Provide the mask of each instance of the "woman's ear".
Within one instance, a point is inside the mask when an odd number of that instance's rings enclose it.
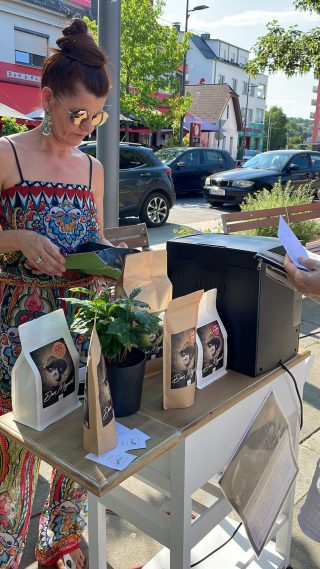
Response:
[[[41,92],[41,94],[42,106],[44,110],[48,110],[50,108],[50,104],[53,98],[53,93],[52,89],[48,87],[44,87]]]

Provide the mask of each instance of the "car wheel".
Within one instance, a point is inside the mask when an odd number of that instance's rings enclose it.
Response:
[[[141,222],[145,222],[148,227],[159,227],[163,225],[166,221],[169,215],[170,208],[168,200],[161,192],[154,192],[148,196],[143,204],[140,215]]]

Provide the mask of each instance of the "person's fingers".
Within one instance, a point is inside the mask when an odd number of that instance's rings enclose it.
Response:
[[[116,246],[119,247],[124,248],[128,248],[127,244],[124,242],[120,242],[120,244]]]
[[[311,258],[306,257],[300,257],[299,256],[298,261],[307,268],[311,269],[312,270],[320,270],[320,258],[319,260]]]

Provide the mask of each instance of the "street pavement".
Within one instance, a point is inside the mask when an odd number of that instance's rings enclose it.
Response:
[[[301,531],[297,522],[297,515],[305,499],[320,453],[320,379],[319,375],[320,363],[320,304],[305,298],[303,302],[300,347],[310,349],[314,358],[312,369],[304,388],[304,424],[300,434],[299,457],[299,472],[296,485],[290,566],[294,569],[320,569],[320,543],[315,542],[305,536]],[[109,569],[131,569],[140,567],[156,554],[161,548],[159,544],[113,513],[107,513],[107,532]],[[27,545],[20,567],[22,569],[37,569],[38,565],[35,561],[33,552],[37,534],[37,528],[39,519],[38,514],[47,494],[51,469],[44,463],[42,467],[33,511],[34,517],[31,521]],[[173,231],[180,226],[169,219],[169,223],[162,228],[149,230],[149,237],[152,246],[156,248],[164,247],[167,240],[174,237]],[[128,479],[127,483],[137,494],[144,495],[144,498],[157,505],[165,512],[168,508],[168,503],[158,492],[148,489],[142,483]],[[85,532],[82,549],[87,550],[87,534]],[[209,225],[204,221],[205,227],[198,224],[194,229],[206,229]],[[214,219],[211,225],[212,230],[216,228],[218,220]],[[212,568],[216,569],[214,563],[214,558],[212,558]],[[105,569],[96,567],[91,569]]]

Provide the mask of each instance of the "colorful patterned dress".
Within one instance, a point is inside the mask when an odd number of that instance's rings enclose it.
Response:
[[[0,223],[3,230],[27,229],[48,237],[64,254],[72,252],[83,242],[99,240],[99,229],[96,208],[91,188],[92,162],[89,155],[89,186],[29,181],[24,180],[14,144],[8,138],[13,150],[21,180],[13,187],[1,191],[0,200]],[[0,255],[0,325],[1,329],[0,388],[0,415],[11,410],[11,370],[21,350],[18,329],[20,324],[41,316],[62,307],[68,319],[72,317],[70,305],[60,299],[68,295],[68,289],[73,286],[95,287],[95,277],[86,277],[78,273],[67,271],[64,276],[59,278],[43,275],[35,276],[24,265],[25,260],[20,252]],[[0,568],[18,569],[26,539],[31,510],[39,469],[39,460],[4,435],[0,435]],[[43,565],[50,565],[61,556],[79,547],[81,534],[85,525],[86,493],[80,486],[53,469],[50,492],[40,519],[39,537],[36,549],[36,559]],[[74,339],[82,358],[86,358],[87,340],[79,336]]]

